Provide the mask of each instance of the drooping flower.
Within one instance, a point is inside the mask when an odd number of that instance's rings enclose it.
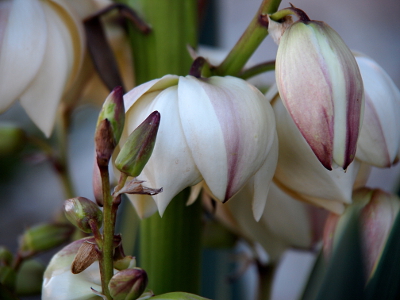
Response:
[[[356,59],[361,72],[364,84],[365,96],[365,106],[363,122],[357,146],[356,157],[361,160],[369,164],[379,167],[389,167],[398,160],[400,144],[400,92],[392,80],[388,75],[375,61],[370,58],[356,53]]]
[[[281,98],[287,110],[307,142],[324,167],[330,170],[339,166],[346,170],[355,157],[357,141],[361,124],[364,99],[362,79],[354,56],[337,33],[324,22],[307,20],[296,21],[286,29],[280,39],[276,60],[276,80]],[[269,27],[274,30],[274,26]]]
[[[343,232],[344,227],[352,209],[356,208],[360,209],[360,224],[361,242],[365,265],[365,270],[367,278],[371,278],[378,265],[392,228],[400,209],[400,199],[396,196],[378,189],[373,190],[368,188],[362,188],[354,192],[353,198],[354,202],[353,207],[347,208],[345,213],[341,216],[331,213],[328,217],[324,231],[324,255],[329,258]]]
[[[186,187],[194,185],[204,180],[214,197],[225,202],[240,190],[247,181],[252,180],[254,190],[253,211],[257,219],[261,216],[267,195],[270,181],[274,173],[277,157],[275,130],[275,119],[270,104],[258,90],[243,80],[232,77],[215,77],[199,79],[192,76],[180,77],[166,74],[163,78],[150,81],[135,88],[124,96],[126,111],[126,124],[120,145],[124,143],[128,135],[153,111],[158,110],[162,117],[153,153],[139,178],[148,181],[150,186],[164,187],[163,193],[153,197],[155,202],[137,198],[133,202],[141,217],[147,217],[158,209],[161,215],[172,198]]]
[[[316,205],[322,207],[339,214],[343,212],[346,204],[351,203],[352,198],[353,185],[361,186],[365,184],[367,178],[360,162],[356,160],[347,168],[346,172],[339,168],[334,170],[330,171],[325,168],[320,163],[307,142],[297,127],[277,94],[277,87],[272,87],[266,95],[269,100],[273,99],[272,105],[276,116],[276,125],[279,143],[279,152],[277,168],[274,177],[274,181],[282,189],[293,197]]]
[[[64,92],[73,82],[82,62],[84,50],[84,34],[82,24],[77,14],[67,1],[61,0],[47,0],[43,1],[35,0],[28,1],[20,0],[0,2],[0,13],[2,17],[0,23],[0,107],[0,112],[7,110],[13,102],[19,99],[22,106],[35,124],[43,131],[46,136],[50,135],[52,130],[58,105]]]

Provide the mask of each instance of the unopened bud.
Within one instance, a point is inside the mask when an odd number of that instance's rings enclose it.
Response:
[[[20,240],[20,251],[24,254],[28,255],[32,253],[35,253],[48,250],[58,246],[65,242],[67,242],[74,230],[70,225],[66,224],[41,224],[28,229],[22,236]]]
[[[92,230],[89,221],[93,219],[96,223],[98,228],[101,228],[102,224],[103,217],[102,212],[96,204],[90,200],[86,198],[82,197],[77,197],[66,200],[64,203],[65,214],[68,220],[74,225],[83,231],[89,234]]]
[[[158,111],[154,111],[132,132],[123,146],[115,161],[115,167],[122,172],[130,176],[135,177],[139,175],[149,159],[152,153],[155,143],[160,121],[160,114]]]
[[[15,270],[12,267],[8,266],[0,266],[0,284],[6,287],[10,290],[14,290],[15,288],[17,275]],[[1,296],[1,292],[0,294]]]
[[[147,285],[148,281],[147,274],[143,269],[137,268],[131,269],[126,269],[119,272],[112,277],[108,286],[110,291],[111,296],[116,300],[133,300],[138,298],[144,291]]]
[[[24,145],[26,138],[25,132],[21,129],[13,125],[7,124],[2,124],[0,127],[0,155],[8,155],[13,154],[18,151],[21,150]]]
[[[101,207],[103,207],[104,203],[103,199],[103,195],[102,182],[100,170],[96,160],[95,158],[95,161],[93,165],[92,184],[94,197],[96,201],[97,204]]]
[[[122,133],[125,121],[125,112],[123,100],[123,92],[122,87],[116,87],[110,94],[105,101],[99,116],[96,128],[95,139],[97,159],[100,158],[103,163],[107,163],[112,154],[113,151],[118,143]]]
[[[13,255],[12,254],[6,247],[2,246],[0,246],[0,265],[11,265],[13,259]]]

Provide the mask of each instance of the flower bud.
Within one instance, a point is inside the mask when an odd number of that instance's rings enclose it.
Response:
[[[101,160],[106,167],[112,154],[112,153],[119,141],[123,130],[125,119],[125,112],[123,100],[123,91],[121,86],[114,88],[105,101],[99,116],[96,128],[95,136],[96,152],[97,158]]]
[[[69,240],[70,237],[74,230],[70,225],[66,224],[41,224],[36,226],[29,228],[22,236],[20,240],[20,251],[24,254],[28,255],[32,253],[36,253],[41,251],[45,251],[56,247]]]
[[[0,284],[6,287],[10,290],[14,290],[15,288],[17,276],[16,271],[10,266],[3,265],[3,266],[0,265]],[[1,296],[1,292],[0,294]]]
[[[130,176],[135,177],[139,175],[149,159],[152,153],[155,143],[160,122],[160,114],[158,111],[154,111],[131,133],[122,148],[115,161],[115,167],[122,172]]]
[[[110,291],[111,296],[116,300],[133,300],[138,298],[144,291],[147,285],[148,281],[147,274],[143,269],[137,268],[131,269],[126,269],[119,272],[112,277],[108,286]]]
[[[26,138],[25,132],[21,129],[15,126],[8,124],[2,124],[0,127],[0,155],[8,155],[13,154],[18,151],[21,150],[24,145]]]
[[[337,33],[324,22],[307,20],[302,19],[294,23],[285,30],[280,40],[276,60],[276,80],[280,95],[286,108],[305,139],[323,166],[329,170],[338,166],[346,169],[355,157],[357,141],[361,125],[364,100],[363,82],[354,56]]]
[[[2,246],[0,246],[0,265],[11,265],[13,259],[13,255],[12,254],[6,247]]]
[[[77,197],[66,200],[64,203],[65,214],[68,220],[74,225],[83,231],[89,233],[92,231],[89,222],[90,220],[94,220],[96,223],[98,228],[101,228],[103,219],[102,211],[99,208],[95,203],[88,199],[83,197]]]
[[[400,199],[396,196],[382,191],[378,189],[374,190],[366,188],[362,188],[354,192],[353,197],[354,204],[346,209],[343,215],[330,214],[325,225],[324,234],[324,252],[325,256],[329,257],[344,229],[344,224],[351,214],[351,210],[358,207],[360,210],[360,222],[362,249],[364,256],[366,273],[369,278],[373,275],[384,249],[389,235],[397,215],[400,209]]]

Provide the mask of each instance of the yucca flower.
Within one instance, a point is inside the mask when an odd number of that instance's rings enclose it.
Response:
[[[276,80],[280,95],[287,110],[307,142],[323,166],[329,170],[339,167],[346,170],[355,157],[357,141],[362,120],[362,114],[364,103],[364,95],[363,84],[359,69],[352,53],[337,33],[324,22],[301,19],[287,27],[280,39],[276,60]],[[275,26],[270,25],[271,31],[276,30]]]
[[[400,136],[400,91],[389,76],[375,61],[368,57],[360,54],[356,54],[356,58],[364,82],[365,98],[365,106],[363,122],[357,147],[356,157],[361,160],[369,164],[379,167],[389,167],[399,160]]]
[[[15,0],[11,1],[1,1],[0,6],[1,19],[0,26],[0,112],[7,110],[18,98],[22,106],[32,120],[46,136],[50,135],[53,127],[58,106],[65,91],[74,81],[82,62],[85,45],[83,27],[79,16],[67,1],[61,0]]]
[[[157,110],[162,115],[155,146],[151,157],[139,178],[149,182],[150,186],[163,187],[163,192],[153,197],[156,203],[143,196],[130,196],[141,218],[148,216],[158,209],[161,215],[172,198],[186,187],[194,185],[204,180],[210,191],[216,199],[225,202],[233,196],[250,180],[254,188],[253,211],[257,219],[261,216],[267,195],[270,181],[274,173],[277,157],[275,119],[271,106],[263,95],[254,87],[243,80],[232,77],[215,77],[198,79],[192,76],[180,77],[172,75],[167,75],[136,87],[124,96],[126,112],[126,122],[120,145],[124,143],[130,133],[153,111]]]

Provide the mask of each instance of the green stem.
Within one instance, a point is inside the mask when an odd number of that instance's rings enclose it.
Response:
[[[243,79],[247,79],[265,72],[271,71],[275,70],[275,60],[271,61],[270,61],[260,64],[254,66],[239,73],[238,76],[239,77]]]
[[[103,195],[103,217],[104,221],[103,234],[103,244],[101,248],[99,245],[101,252],[100,267],[102,286],[102,292],[108,299],[112,299],[109,292],[108,288],[108,284],[111,279],[113,275],[113,244],[115,221],[115,212],[113,209],[113,200],[110,193],[110,188],[108,167],[99,167],[102,181]]]
[[[168,206],[162,218],[157,214],[147,219],[143,220],[140,233],[140,264],[147,272],[149,279],[149,287],[156,294],[174,291],[183,291],[198,294],[200,287],[200,267],[201,245],[201,201],[196,201],[192,206],[185,206],[189,195],[189,189],[186,189],[175,197]]]
[[[220,75],[237,75],[242,69],[248,60],[263,40],[268,34],[268,20],[266,15],[275,12],[278,8],[281,0],[264,0],[259,8],[259,9],[249,25],[239,40],[221,64],[215,69],[215,74]]]

